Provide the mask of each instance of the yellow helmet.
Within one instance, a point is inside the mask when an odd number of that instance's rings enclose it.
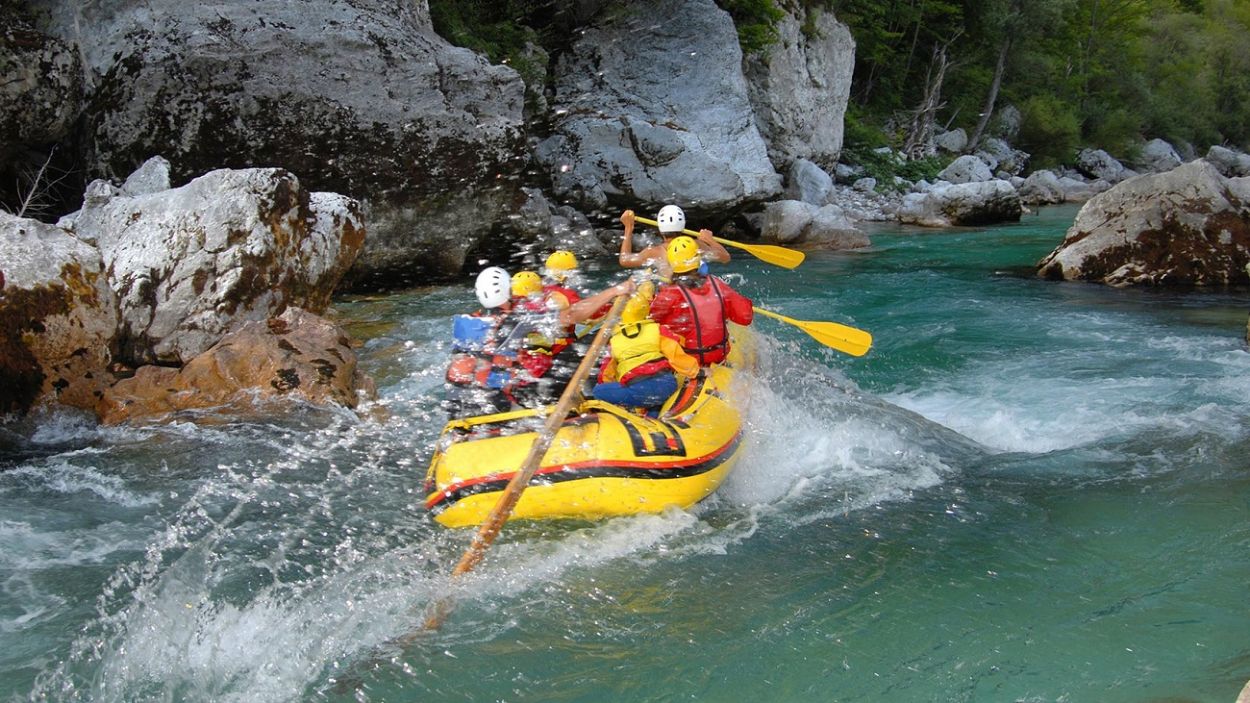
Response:
[[[514,297],[527,297],[542,291],[542,281],[538,274],[532,271],[520,271],[513,275],[511,279],[511,292]]]
[[[622,308],[620,319],[620,324],[628,324],[640,322],[649,316],[650,306],[654,292],[654,287],[645,285],[638,289]]]
[[[578,268],[578,261],[575,255],[571,251],[565,250],[557,250],[550,254],[545,261],[545,266],[548,271],[552,273],[559,271],[569,271]]]
[[[680,236],[675,238],[668,244],[666,252],[667,256],[667,261],[675,274],[686,273],[697,269],[701,262],[700,250],[694,239],[688,236]]]

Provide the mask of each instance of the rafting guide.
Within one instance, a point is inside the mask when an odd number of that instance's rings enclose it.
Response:
[[[669,204],[660,209],[654,221],[637,218],[633,210],[625,210],[619,218],[625,228],[617,262],[624,268],[650,267],[662,278],[668,278],[672,272],[667,261],[666,248],[673,238],[685,232],[695,235],[702,257],[702,262],[727,263],[731,260],[731,255],[713,236],[710,230],[702,229],[696,233],[685,230],[686,220],[684,212],[679,206]],[[633,231],[636,221],[654,224],[663,238],[662,242],[651,245],[636,253],[632,250]]]

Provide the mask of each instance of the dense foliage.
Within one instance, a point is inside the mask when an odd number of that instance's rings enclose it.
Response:
[[[933,46],[949,45],[951,64],[937,121],[975,131],[981,114],[1010,102],[1023,114],[1018,146],[1034,154],[1034,167],[1070,160],[1075,147],[1088,144],[1128,156],[1146,139],[1160,137],[1200,149],[1216,142],[1244,148],[1250,145],[1250,2],[1235,0],[807,0],[830,10],[850,26],[858,44],[853,97],[861,118],[885,125],[901,122],[921,99]],[[1002,79],[997,93],[990,102],[996,69]]]
[[[762,51],[777,39],[775,26],[785,8],[800,15],[829,10],[850,27],[857,43],[855,74],[845,142],[852,156],[885,144],[902,147],[908,126],[926,93],[938,57],[948,63],[934,119],[939,127],[963,127],[975,138],[993,130],[989,118],[1007,104],[1016,105],[1023,117],[1015,144],[1033,155],[1033,168],[1071,161],[1076,148],[1089,145],[1129,157],[1145,139],[1159,137],[1200,150],[1214,143],[1250,148],[1250,3],[1245,0],[716,0],[734,18],[745,53]],[[429,0],[435,26],[444,37],[518,68],[532,90],[541,90],[547,52],[557,53],[568,29],[578,24],[578,4],[569,0]]]

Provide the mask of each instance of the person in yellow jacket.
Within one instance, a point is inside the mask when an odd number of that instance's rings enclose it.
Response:
[[[609,342],[610,356],[599,374],[599,382],[592,391],[593,398],[626,407],[658,408],[678,389],[677,373],[689,379],[697,375],[699,367],[698,361],[682,349],[682,339],[663,326],[648,318],[651,297],[646,290],[639,290],[626,304],[622,311],[620,320]]]

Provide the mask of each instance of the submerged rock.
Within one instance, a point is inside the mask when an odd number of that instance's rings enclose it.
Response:
[[[26,412],[37,404],[54,402],[82,409],[93,408],[110,379],[105,370],[110,363],[118,316],[115,297],[106,283],[99,251],[58,228],[29,219],[19,218],[0,211],[0,334],[0,415]]]
[[[1141,176],[1125,182],[1091,199],[1083,206],[1060,246],[1038,263],[1038,275],[1049,279],[1088,280],[1119,286],[1139,284],[1160,285],[1192,285],[1237,284],[1250,282],[1246,266],[1250,261],[1250,178],[1226,179],[1209,163],[1198,159],[1163,174]]]
[[[326,310],[333,289],[362,248],[365,234],[358,203],[333,193],[308,193],[293,174],[279,169],[220,170],[210,172],[179,188],[129,196],[101,181],[89,188],[83,209],[73,220],[74,231],[81,239],[98,243],[109,285],[117,293],[120,308],[119,351],[121,361],[133,365],[151,363],[182,364],[204,351],[240,322],[265,319],[292,305],[318,312]]]
[[[373,383],[358,367],[351,340],[340,328],[309,312],[291,306],[279,317],[246,323],[180,369],[158,366],[143,366],[130,378],[121,380],[104,394],[97,411],[103,423],[166,421],[185,411],[213,410],[234,415],[262,413],[269,401],[297,399],[319,405],[336,405],[354,409],[361,401],[377,398]]]
[[[781,178],[775,171],[753,116],[741,67],[742,57],[732,19],[710,0],[649,0],[630,4],[628,11],[602,13],[596,22],[587,27],[559,61],[554,72],[553,134],[538,145],[535,154],[550,174],[555,196],[588,212],[629,207],[644,210],[670,201],[682,205],[692,218],[770,199],[781,191]]]

